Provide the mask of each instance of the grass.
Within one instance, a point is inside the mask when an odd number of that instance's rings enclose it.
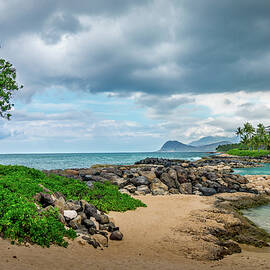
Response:
[[[41,171],[21,166],[8,166],[0,165],[0,232],[2,237],[22,242],[26,241],[49,247],[52,243],[62,246],[68,246],[63,237],[76,238],[76,233],[72,230],[66,230],[64,226],[58,219],[58,210],[54,209],[41,213],[38,212],[33,198],[35,194],[42,191],[41,184],[53,192],[61,192],[67,199],[78,200],[83,199],[94,205],[100,210],[106,212],[111,210],[118,211],[134,210],[138,207],[145,206],[141,201],[131,198],[129,195],[120,193],[117,187],[107,183],[103,184],[99,183],[95,183],[93,189],[89,189],[86,184],[78,180],[54,175],[47,176]]]
[[[241,156],[256,157],[260,157],[270,155],[270,151],[268,150],[242,150],[236,149],[232,149],[230,150],[225,153],[232,155]]]

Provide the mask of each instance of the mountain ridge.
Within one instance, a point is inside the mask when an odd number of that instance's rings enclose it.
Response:
[[[203,145],[195,146],[188,144],[184,144],[180,142],[175,140],[171,140],[164,143],[160,150],[157,151],[160,152],[215,152],[217,147],[220,145],[230,144],[232,142],[228,141],[221,141],[209,144]]]

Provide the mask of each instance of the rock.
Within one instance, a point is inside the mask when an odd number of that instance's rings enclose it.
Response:
[[[202,187],[201,186],[200,191],[204,194],[202,195],[209,196],[213,195],[217,193],[215,189],[213,188]]]
[[[59,197],[61,198],[56,199],[54,203],[54,206],[58,208],[60,211],[61,212],[62,212],[66,209],[65,206],[66,202],[65,204],[65,199],[63,197]]]
[[[106,224],[110,222],[109,219],[110,218],[106,215],[100,215],[98,220],[96,219],[100,224]]]
[[[93,239],[97,242],[98,242],[100,246],[104,247],[108,247],[108,237],[104,236],[106,235],[98,234],[96,234],[92,236],[92,240]]]
[[[147,185],[142,185],[137,187],[137,191],[144,194],[149,194],[150,193],[150,189],[149,188]]]
[[[177,172],[173,169],[170,168],[168,171],[168,175],[175,181],[177,181]]]
[[[86,219],[87,219],[87,217],[85,213],[83,212],[78,212],[78,215],[80,215],[82,220],[82,221]]]
[[[163,195],[168,192],[168,186],[167,186],[163,183],[157,178],[154,178],[150,186],[151,192],[152,190],[152,195]]]
[[[120,193],[130,195],[130,193],[127,189],[123,188],[124,189],[119,189],[119,191]]]
[[[39,201],[43,206],[44,207],[51,205],[54,205],[55,200],[53,198],[50,194],[41,192],[40,195],[40,201]]]
[[[64,214],[59,213],[59,220],[62,224],[66,224],[65,219],[63,215]]]
[[[141,171],[138,173],[142,176],[146,177],[149,181],[150,182],[152,182],[153,179],[156,178],[156,175],[154,171],[152,170],[150,171]]]
[[[179,194],[180,193],[178,189],[174,188],[170,188],[172,189],[169,189],[169,193],[172,194]]]
[[[97,210],[96,207],[90,204],[86,203],[85,205],[85,209],[84,211],[86,215],[88,218],[91,217],[95,216],[97,214]]]
[[[71,201],[73,200],[69,200],[67,201],[66,202],[66,210],[74,210],[78,212],[82,211],[83,209],[81,205],[80,201],[75,201],[77,200]]]
[[[117,176],[113,176],[115,177],[112,177],[110,181],[112,183],[110,184],[117,185],[120,189],[124,187],[128,184],[128,181],[124,179]]]
[[[176,188],[176,185],[174,180],[170,177],[168,173],[162,173],[161,177],[160,178],[160,179],[164,184],[168,186],[169,190],[171,188]]]
[[[130,179],[130,182],[136,186],[144,185],[148,185],[150,183],[148,179],[144,176],[138,176],[138,177]]]
[[[128,192],[133,193],[136,191],[136,187],[132,184],[125,186],[125,188]]]
[[[81,217],[79,214],[78,216],[70,221],[69,224],[74,230],[78,229],[81,224]]]
[[[67,221],[69,221],[77,217],[78,214],[77,213],[75,210],[64,210],[64,216]]]
[[[94,221],[93,223],[93,221],[89,219],[84,219],[86,220],[83,220],[82,224],[85,225],[86,228],[88,229],[92,227],[94,227],[96,230],[96,225]]]
[[[99,224],[94,217],[90,217],[90,222],[91,220],[94,224],[96,228],[99,228]]]
[[[87,180],[86,184],[91,190],[94,186],[94,181],[90,181],[92,180],[88,181]]]
[[[192,194],[192,184],[188,182],[186,183],[184,183],[180,184],[180,185],[179,189],[180,193],[185,194]]]
[[[123,234],[119,231],[115,231],[113,232],[112,232],[110,236],[110,240],[118,240],[119,241],[123,239]]]

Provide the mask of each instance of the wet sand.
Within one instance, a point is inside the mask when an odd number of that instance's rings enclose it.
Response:
[[[183,232],[187,228],[195,225],[190,221],[191,213],[200,209],[203,210],[210,208],[214,200],[214,197],[203,197],[191,195],[171,195],[169,196],[143,196],[139,198],[149,206],[146,208],[140,208],[135,211],[130,211],[123,213],[110,213],[120,228],[124,235],[124,240],[120,242],[114,242],[110,241],[110,247],[103,250],[96,250],[88,245],[83,246],[74,240],[67,249],[53,246],[49,248],[43,248],[36,246],[21,246],[11,245],[8,240],[0,240],[0,252],[1,256],[0,265],[0,270],[22,270],[27,269],[32,270],[55,269],[64,270],[79,269],[77,270],[94,269],[175,269],[202,269],[270,269],[270,248],[265,248],[261,249],[257,248],[242,246],[244,252],[225,257],[222,261],[198,261],[190,258],[194,250],[203,252],[207,247],[202,246],[202,243],[193,239],[191,235]]]

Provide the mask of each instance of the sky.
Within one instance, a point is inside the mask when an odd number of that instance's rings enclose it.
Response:
[[[14,107],[10,121],[0,119],[0,153],[87,152],[157,151],[166,140],[176,140],[186,143],[207,136],[233,136],[237,127],[248,121],[255,125],[261,122],[266,125],[270,125],[270,0],[200,0],[196,1],[184,0],[38,0],[23,0],[23,6],[20,0],[0,0],[0,57],[10,61],[17,69],[17,81],[25,87],[14,95]]]

